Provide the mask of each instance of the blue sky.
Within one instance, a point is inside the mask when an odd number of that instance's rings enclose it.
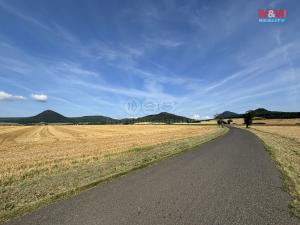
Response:
[[[196,118],[207,118],[225,110],[240,112],[261,107],[272,110],[291,111],[300,111],[300,62],[300,1],[199,1],[181,1],[161,0],[157,1],[113,0],[102,1],[44,0],[0,0],[0,116],[28,116],[36,114],[46,109],[51,109],[68,116],[93,115],[106,115],[116,118],[133,117],[165,111]],[[287,21],[283,23],[258,23],[257,12],[260,8],[283,8],[287,10]]]

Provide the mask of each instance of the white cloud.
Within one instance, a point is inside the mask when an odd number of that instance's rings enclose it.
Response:
[[[48,96],[43,94],[32,94],[31,97],[33,100],[40,102],[46,102],[48,100]]]
[[[22,96],[13,95],[5,92],[4,91],[0,91],[0,101],[8,101],[21,100],[25,100],[26,98]]]
[[[143,98],[160,99],[164,99],[170,101],[174,101],[178,99],[174,96],[170,94],[157,92],[158,93],[153,93],[151,92],[138,89],[128,88],[123,88],[115,86],[111,86],[107,84],[103,84],[87,82],[83,80],[76,79],[68,80],[62,78],[61,80],[60,78],[60,82],[66,82],[69,84],[79,85],[91,89],[99,90],[104,92],[131,97]]]
[[[198,120],[203,120],[210,119],[213,117],[207,116],[201,116],[197,114],[195,114],[195,116],[194,114],[192,118]]]

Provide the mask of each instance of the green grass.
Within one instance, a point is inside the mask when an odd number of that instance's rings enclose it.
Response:
[[[125,152],[107,155],[104,157],[92,157],[85,160],[77,161],[72,162],[68,169],[52,168],[48,172],[40,173],[32,171],[23,179],[13,180],[0,186],[0,221],[5,221],[10,219],[27,213],[56,201],[68,198],[82,191],[93,187],[100,183],[128,173],[128,172],[148,166],[165,158],[170,157],[214,139],[221,135],[225,134],[229,128],[224,128],[213,134],[209,135],[183,139],[162,144],[129,149]]]

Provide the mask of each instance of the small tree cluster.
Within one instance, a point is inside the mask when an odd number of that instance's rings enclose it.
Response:
[[[220,127],[223,127],[224,121],[222,119],[218,119],[217,122]]]
[[[250,128],[249,127],[252,123],[253,115],[252,111],[249,111],[245,113],[244,116],[244,123],[246,124],[246,128]]]

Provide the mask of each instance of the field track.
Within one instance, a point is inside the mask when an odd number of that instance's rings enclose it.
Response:
[[[269,224],[278,225],[286,224],[293,225],[298,225],[300,220],[289,215],[288,208],[290,197],[282,189],[282,182],[280,175],[263,146],[254,135],[249,132],[236,128],[232,128],[227,134],[198,148],[161,162],[151,167],[140,170],[96,187],[67,200],[61,201],[18,219],[10,221],[7,225],[31,225],[36,224],[43,225],[58,224],[65,225],[100,224],[111,225],[124,224],[128,225],[179,224],[214,224],[231,225],[236,224],[251,225],[256,224],[265,225]]]

